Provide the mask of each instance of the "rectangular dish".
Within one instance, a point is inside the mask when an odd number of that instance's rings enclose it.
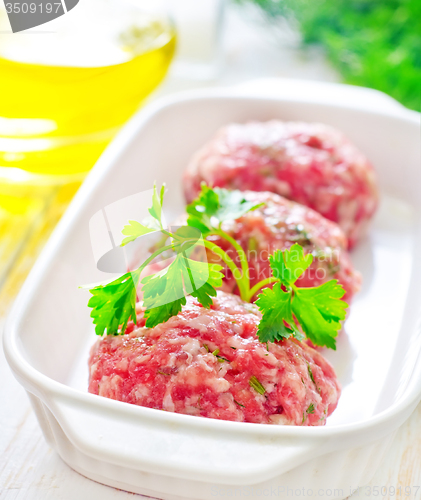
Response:
[[[17,299],[6,326],[3,346],[14,374],[28,392],[47,441],[71,468],[94,480],[126,490],[167,499],[184,498],[207,499],[228,496],[244,497],[274,495],[284,500],[295,490],[324,491],[327,498],[340,499],[349,495],[350,490],[370,481],[398,427],[407,419],[421,398],[421,334],[419,324],[421,307],[421,258],[418,251],[421,236],[420,117],[377,92],[331,84],[300,83],[255,91],[255,87],[200,91],[167,98],[149,105],[129,123],[97,163],[55,231]],[[367,154],[378,172],[383,200],[369,235],[352,255],[356,268],[363,272],[363,288],[355,299],[336,352],[328,353],[344,388],[339,406],[324,428],[308,428],[262,425],[211,420],[128,405],[87,393],[87,354],[95,336],[87,305],[88,293],[77,289],[80,284],[98,282],[111,276],[96,270],[89,235],[89,220],[97,211],[115,201],[165,182],[169,189],[166,199],[166,219],[170,222],[184,210],[180,176],[192,153],[211,137],[218,127],[233,121],[264,120],[273,118],[323,122],[339,128]],[[369,107],[355,95],[369,99]]]

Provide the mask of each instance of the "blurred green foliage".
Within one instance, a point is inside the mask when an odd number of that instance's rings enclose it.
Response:
[[[324,47],[329,59],[342,75],[345,82],[374,88],[387,93],[408,107],[420,111],[421,105],[421,0],[238,0],[234,0],[238,3],[253,3],[259,6],[271,22],[275,22],[280,16],[293,17],[298,21],[305,44],[319,44]]]

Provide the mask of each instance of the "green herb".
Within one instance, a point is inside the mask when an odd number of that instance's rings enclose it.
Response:
[[[263,395],[264,395],[266,391],[262,384],[259,381],[256,376],[252,376],[249,381],[249,385],[260,394]]]
[[[186,304],[186,284],[199,281],[202,285],[197,289],[190,287],[187,292],[196,298],[204,307],[209,308],[212,304],[211,296],[216,296],[215,288],[221,286],[223,275],[219,272],[222,266],[194,261],[185,257],[181,252],[168,267],[157,273],[146,277],[142,279],[143,303],[145,308],[146,326],[150,328],[167,321],[171,317],[177,315],[181,310],[182,306]]]
[[[262,312],[262,318],[260,321],[257,334],[261,343],[279,341],[292,335],[301,340],[305,337],[297,328],[292,315],[291,298],[291,293],[283,291],[280,283],[276,283],[272,289],[268,288],[264,289],[259,295],[256,304]]]
[[[421,104],[421,3],[417,0],[390,0],[386,2],[378,0],[338,0],[331,2],[316,0],[310,3],[303,0],[289,1],[300,25],[306,44],[318,44],[323,47],[332,64],[338,69],[346,83],[374,88],[387,93],[408,107],[420,111]]]
[[[229,220],[234,220],[263,205],[263,203],[248,202],[240,191],[233,191],[217,188],[209,188],[206,184],[202,184],[200,193],[197,199],[187,206],[188,222],[189,226],[195,227],[201,231],[203,235],[211,234],[215,229],[219,229],[222,222]]]
[[[162,224],[161,220],[162,216],[162,209],[165,190],[165,185],[162,185],[159,196],[157,192],[156,185],[154,185],[152,202],[152,206],[148,210],[151,216],[156,219],[160,227],[162,228]]]
[[[314,404],[312,402],[307,409],[306,412],[308,414],[314,414],[315,410]]]
[[[217,358],[218,362],[229,362],[229,360],[224,357],[219,355],[220,350],[217,348],[211,353]]]
[[[304,338],[303,331],[315,345],[335,348],[335,338],[345,316],[346,303],[340,300],[345,292],[335,279],[315,288],[298,288],[295,283],[311,264],[313,259],[311,254],[305,255],[302,247],[296,243],[289,249],[275,252],[270,258],[271,276],[251,287],[247,258],[243,249],[234,238],[222,230],[222,223],[227,220],[236,219],[262,205],[245,200],[241,192],[203,186],[197,199],[187,207],[188,223],[174,232],[164,229],[162,222],[162,211],[164,195],[164,186],[159,193],[154,185],[152,205],[149,211],[151,219],[141,224],[132,220],[123,229],[124,245],[147,233],[158,231],[171,240],[168,245],[157,248],[139,268],[109,283],[101,284],[89,289],[93,296],[88,303],[97,334],[123,334],[129,320],[136,321],[135,305],[137,288],[141,274],[160,254],[172,252],[173,258],[171,264],[158,272],[141,279],[146,327],[152,328],[178,314],[186,303],[186,296],[191,295],[206,308],[210,307],[218,289],[222,284],[222,265],[193,260],[197,247],[204,247],[220,258],[231,271],[237,283],[241,297],[247,303],[260,290],[256,304],[262,314],[257,333],[260,341],[269,349],[268,343],[282,340],[291,336],[299,340]],[[234,248],[238,258],[233,260],[224,250],[210,240],[203,239],[202,233],[207,237],[216,235],[224,239]],[[220,362],[229,361],[216,349],[213,353]],[[273,283],[273,289],[266,287]],[[235,261],[241,262],[238,267]]]
[[[338,285],[337,280],[332,280],[315,288],[294,288],[294,296],[292,304],[292,309],[294,314],[308,338],[316,345],[336,349],[336,343],[335,339],[341,327],[341,321],[345,320],[347,304],[340,299],[344,296],[345,292],[342,286]]]
[[[248,264],[246,254],[237,241],[221,229],[222,223],[228,220],[234,220],[263,205],[263,203],[248,202],[240,191],[231,191],[224,189],[216,188],[212,189],[202,182],[201,191],[197,199],[188,205],[186,209],[188,216],[187,222],[188,226],[198,229],[205,237],[215,234],[226,240],[230,244],[234,247],[240,262],[241,271],[236,265],[229,255],[216,245],[210,241],[205,241],[205,246],[216,254],[227,266],[231,271],[237,283],[240,293],[241,298],[246,301],[250,301],[249,293]]]
[[[282,285],[289,287],[304,273],[311,264],[313,260],[313,256],[310,254],[304,255],[303,248],[298,244],[294,244],[289,250],[281,251],[277,251],[269,257],[270,266],[272,270],[273,276],[279,279]]]
[[[139,237],[149,233],[154,232],[158,229],[163,229],[161,220],[162,214],[162,207],[165,190],[165,185],[161,186],[160,194],[157,193],[156,185],[154,184],[152,202],[152,207],[148,211],[154,220],[148,221],[145,225],[133,220],[130,220],[128,225],[125,225],[121,233],[127,237],[122,240],[121,247],[133,241]]]
[[[312,371],[312,369],[309,363],[307,363],[308,370],[309,376],[312,382],[316,385],[316,384]]]
[[[128,273],[110,283],[100,284],[89,290],[93,296],[87,304],[92,308],[91,316],[94,321],[96,334],[123,334],[130,319],[136,323],[135,305],[136,301],[136,292],[141,273],[154,259],[167,250],[171,250],[176,253],[176,257],[168,267],[157,273],[147,276],[142,279],[143,304],[145,309],[146,326],[151,328],[178,314],[186,303],[186,295],[190,294],[196,298],[204,307],[209,308],[212,304],[212,297],[216,296],[216,289],[222,285],[222,267],[216,264],[196,261],[189,258],[195,247],[202,241],[200,232],[192,227],[183,227],[172,233],[163,229],[161,217],[164,194],[164,185],[161,189],[159,195],[154,185],[152,206],[148,211],[154,220],[149,227],[132,220],[129,225],[123,228],[123,234],[128,236],[122,241],[123,246],[138,236],[157,230],[153,227],[158,225],[162,232],[172,239],[172,244],[157,249],[137,270]]]
[[[121,246],[123,246],[143,235],[154,231],[156,230],[145,226],[138,222],[133,220],[130,220],[128,225],[125,226],[122,231],[122,234],[128,236],[123,239]]]
[[[259,246],[257,241],[255,237],[251,236],[248,242],[248,249],[249,253],[253,252],[257,250]]]
[[[136,304],[136,288],[135,281],[131,273],[127,273],[119,278],[105,285],[100,285],[90,290],[92,296],[88,303],[88,307],[92,308],[91,316],[95,325],[95,333],[98,335],[103,335],[105,331],[109,334],[117,334],[120,330],[123,334],[129,320],[136,321],[135,302]]]
[[[323,416],[318,420],[321,421],[322,421],[326,419],[327,417],[327,408],[325,408],[323,414]]]
[[[245,406],[238,402],[234,399],[234,402],[239,406],[243,408],[245,408]]]
[[[338,0],[334,1],[314,0],[310,2],[306,0],[233,0],[241,4],[253,4],[259,7],[271,24],[275,26],[284,26],[279,22],[282,17],[290,19],[301,31],[304,44],[310,46],[316,44],[322,47],[330,61],[340,73],[346,83],[373,88],[387,93],[409,108],[420,111],[421,103],[421,2],[417,0],[388,0],[387,2],[379,0]]]
[[[294,283],[312,263],[312,254],[304,255],[303,250],[298,244],[294,244],[289,251],[277,251],[270,257],[270,265],[274,276],[280,280],[272,289],[265,289],[260,293],[256,304],[262,313],[262,319],[259,324],[258,337],[263,342],[279,340],[293,336],[299,340],[303,338],[295,322],[296,318],[307,337],[316,345],[325,346],[336,350],[335,338],[341,326],[341,321],[345,319],[347,304],[341,300],[346,291],[334,279],[318,287],[306,288],[299,288]],[[286,290],[282,290],[282,285]]]

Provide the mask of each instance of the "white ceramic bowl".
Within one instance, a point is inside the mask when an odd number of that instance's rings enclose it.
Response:
[[[73,469],[96,481],[127,490],[168,499],[267,496],[290,498],[304,487],[308,496],[344,499],[352,489],[370,481],[397,429],[408,417],[421,397],[421,336],[419,326],[421,303],[420,212],[420,117],[379,93],[343,86],[299,83],[263,88],[245,87],[241,89],[202,91],[160,100],[141,111],[105,152],[75,198],[27,280],[8,319],[4,340],[5,354],[16,377],[27,390],[47,441]],[[382,204],[370,233],[353,254],[355,266],[363,272],[364,284],[346,324],[347,335],[340,336],[337,352],[328,354],[344,387],[339,406],[324,428],[307,428],[228,422],[168,413],[118,402],[87,393],[87,359],[89,346],[96,340],[86,304],[89,296],[78,285],[109,278],[95,268],[89,236],[89,218],[97,211],[116,200],[151,187],[154,181],[167,183],[166,216],[169,222],[183,211],[181,176],[189,157],[224,123],[253,119],[264,120],[273,118],[324,122],[340,128],[368,155],[378,171],[382,195]]]

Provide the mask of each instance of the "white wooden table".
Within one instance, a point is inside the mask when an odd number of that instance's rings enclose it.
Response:
[[[69,468],[46,444],[24,391],[13,377],[0,349],[0,500],[123,500],[138,496],[101,485],[83,477]],[[177,66],[157,95],[183,89],[209,85],[231,84],[258,77],[290,77],[332,81],[338,80],[336,73],[328,66],[318,51],[306,56],[292,48],[280,47],[270,40],[263,31],[253,27],[243,21],[235,11],[229,11],[226,19],[225,54],[221,74],[210,81],[183,79],[177,72]],[[413,500],[421,497],[421,404],[411,417],[397,433],[389,452],[371,483],[352,495],[353,499],[379,498],[390,500],[402,498]]]

